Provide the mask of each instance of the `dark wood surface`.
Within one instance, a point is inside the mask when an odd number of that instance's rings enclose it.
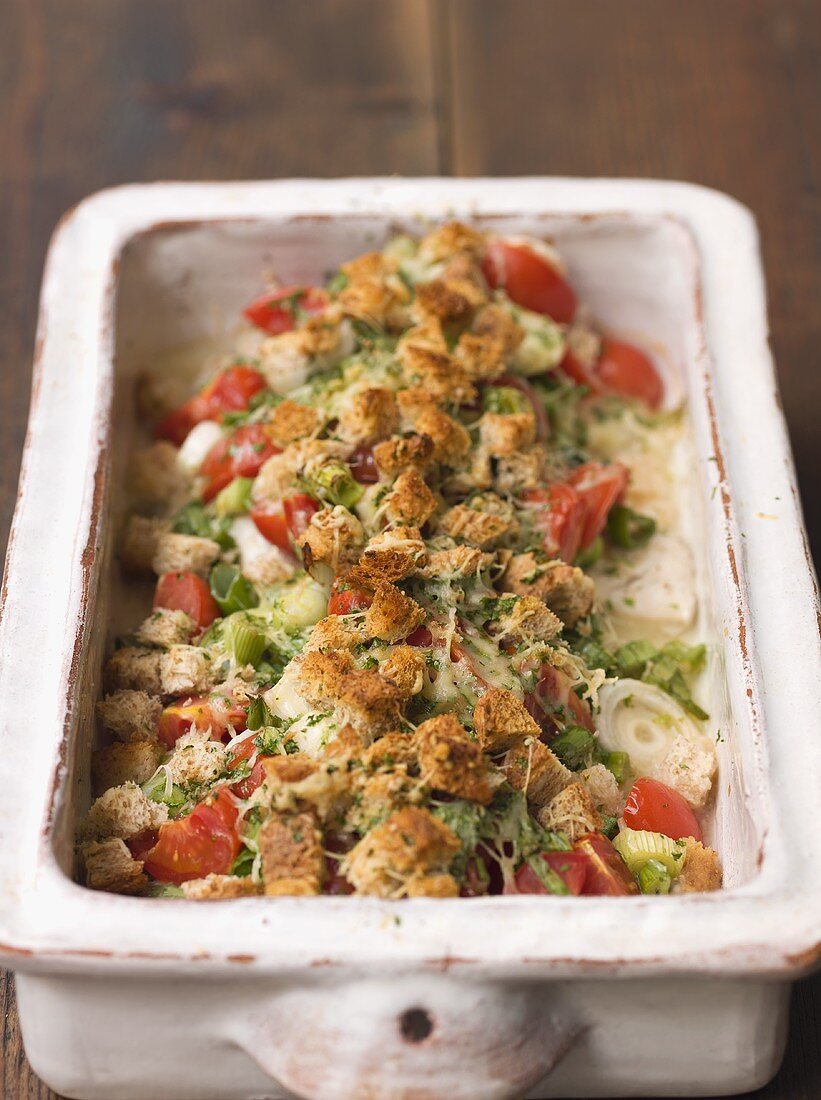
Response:
[[[813,546],[821,550],[821,449],[816,428],[821,410],[821,309],[821,176],[818,69],[821,64],[821,9],[813,0],[335,0],[4,0],[0,8],[0,540],[5,538],[13,507],[26,414],[38,286],[48,237],[58,217],[82,196],[101,187],[132,180],[261,178],[292,175],[399,174],[555,174],[659,176],[691,180],[726,190],[750,205],[760,221],[768,280],[773,342]],[[821,1096],[821,978],[796,986],[788,1053],[777,1079],[756,1096],[773,1100],[815,1100]],[[4,1028],[0,1056],[0,1088],[3,1100],[54,1100],[26,1064],[16,1019],[12,982],[0,976]]]

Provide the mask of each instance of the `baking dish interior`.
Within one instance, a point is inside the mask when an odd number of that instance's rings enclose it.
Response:
[[[115,301],[113,406],[108,429],[105,511],[91,611],[73,713],[74,736],[69,739],[67,788],[52,833],[55,855],[64,873],[71,874],[75,824],[91,801],[90,756],[97,739],[92,708],[100,693],[100,666],[118,634],[130,630],[149,610],[153,586],[124,582],[115,559],[116,540],[122,521],[127,456],[143,430],[136,422],[135,385],[143,370],[186,371],[187,357],[168,357],[176,349],[197,345],[204,355],[230,349],[241,309],[273,276],[285,283],[315,282],[348,258],[380,246],[395,231],[421,232],[428,223],[421,219],[369,215],[169,222],[140,233],[129,239],[120,257]],[[699,313],[698,256],[688,231],[677,219],[612,213],[589,216],[484,216],[474,221],[504,232],[552,237],[566,259],[572,283],[598,323],[615,334],[638,339],[656,353],[666,373],[670,391],[687,398],[693,459],[684,488],[687,536],[696,558],[701,606],[698,634],[713,650],[704,687],[717,737],[720,768],[715,805],[706,823],[707,840],[721,851],[727,888],[746,883],[756,871],[763,823],[751,804],[752,783],[745,783],[745,769],[752,767],[748,715],[733,712],[725,681],[722,619],[716,595],[721,582],[719,558],[710,548],[723,541],[713,510],[709,509],[711,444],[695,411],[706,408],[705,380],[696,364],[703,337]]]

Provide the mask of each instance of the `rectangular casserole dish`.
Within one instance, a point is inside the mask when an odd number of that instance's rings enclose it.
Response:
[[[726,196],[690,185],[647,181],[523,180],[367,180],[145,185],[115,189],[87,199],[63,220],[51,246],[43,284],[30,423],[3,589],[0,747],[5,761],[0,786],[0,957],[16,971],[23,1035],[33,1068],[60,1094],[86,1098],[196,1097],[465,1098],[717,1094],[756,1088],[775,1073],[784,1046],[789,983],[821,957],[821,871],[806,821],[821,799],[821,757],[806,718],[821,711],[818,604],[768,346],[763,283],[753,218]],[[121,591],[113,556],[118,497],[133,427],[132,374],[161,352],[190,340],[221,341],[270,268],[294,282],[314,278],[401,227],[455,215],[504,229],[553,236],[567,259],[574,283],[602,323],[644,332],[680,369],[698,459],[693,476],[700,508],[694,520],[708,628],[726,682],[714,840],[723,857],[727,886],[716,894],[621,899],[513,897],[392,902],[363,898],[253,898],[213,904],[92,893],[72,881],[73,828],[90,801],[89,760],[107,622]]]

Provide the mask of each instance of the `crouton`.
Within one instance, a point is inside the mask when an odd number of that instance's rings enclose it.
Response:
[[[307,528],[301,537],[300,547],[308,572],[315,571],[317,566],[327,566],[334,573],[356,561],[365,542],[365,533],[360,520],[343,506],[338,505],[331,507],[326,507],[313,515]]]
[[[143,862],[135,859],[122,839],[118,838],[110,838],[101,842],[94,842],[84,845],[81,850],[85,871],[85,881],[88,888],[128,895],[138,895],[144,893],[148,887],[149,881],[143,870]]]
[[[470,279],[462,278],[436,279],[425,283],[421,282],[416,284],[416,298],[414,304],[414,313],[422,318],[431,316],[447,324],[468,324],[476,310],[486,300],[487,294]]]
[[[252,501],[256,504],[271,502],[279,503],[297,484],[299,468],[298,456],[295,450],[288,448],[280,454],[276,454],[267,459],[263,464],[254,480],[251,491]]]
[[[262,862],[262,871],[265,893],[274,896],[281,896],[285,894],[319,894],[325,874],[325,860],[321,834],[314,815],[306,811],[294,814],[270,814],[260,828],[257,840]]]
[[[408,289],[396,275],[383,280],[359,280],[352,282],[341,291],[336,300],[344,314],[360,321],[373,328],[385,328],[391,331],[399,331],[405,328],[409,318],[407,306],[410,296]]]
[[[221,742],[210,739],[210,729],[200,729],[194,726],[177,740],[174,749],[165,766],[171,782],[183,787],[207,785],[213,782],[226,770],[229,760],[229,752]]]
[[[443,224],[421,238],[419,245],[419,255],[426,261],[433,263],[445,260],[464,252],[473,257],[481,257],[485,248],[485,237],[481,232],[458,221],[451,221]]]
[[[478,336],[500,341],[504,350],[505,357],[510,357],[524,340],[525,333],[522,327],[518,325],[507,309],[494,303],[489,303],[481,308],[475,317],[472,329]]]
[[[203,878],[190,880],[181,884],[181,890],[188,900],[208,901],[224,900],[257,895],[260,891],[250,875],[242,877],[212,873]]]
[[[190,389],[181,373],[174,371],[165,371],[161,374],[142,370],[136,377],[135,394],[137,410],[140,417],[149,422],[157,421],[167,413],[183,404],[190,395]]]
[[[492,381],[506,372],[505,347],[503,340],[464,332],[460,337],[454,355],[472,381]]]
[[[560,634],[563,628],[562,622],[555,613],[551,611],[541,599],[533,595],[517,596],[503,593],[496,602],[491,620],[486,624],[486,630],[495,638],[510,640],[515,643],[534,641],[550,642]]]
[[[386,658],[379,664],[379,673],[397,687],[405,698],[409,698],[422,690],[424,683],[425,659],[418,649],[412,646],[402,645],[391,648]]]
[[[655,767],[652,772],[652,777],[674,789],[685,798],[696,811],[701,811],[706,804],[712,787],[712,779],[716,769],[715,753],[704,751],[679,733],[675,738],[665,756]]]
[[[101,792],[111,787],[119,786],[129,781],[140,785],[152,776],[156,770],[163,752],[156,741],[143,740],[124,743],[116,742],[93,753],[92,766],[96,789]]]
[[[304,349],[304,339],[301,331],[297,330],[276,335],[262,341],[257,350],[257,369],[261,372],[270,388],[276,393],[282,395],[305,383],[310,375],[312,367],[308,353]]]
[[[402,693],[398,687],[374,671],[364,670],[355,670],[346,676],[335,705],[335,714],[343,724],[348,723],[357,731],[366,735],[371,739],[395,729],[400,725]]]
[[[390,528],[374,536],[368,543],[355,570],[358,579],[357,583],[364,583],[364,587],[373,587],[381,582],[396,582],[417,571],[424,562],[426,555],[425,544],[417,527],[403,527]]]
[[[531,413],[501,414],[486,412],[479,422],[480,444],[491,457],[498,457],[514,455],[535,443],[536,417]]]
[[[516,594],[537,596],[559,617],[566,626],[571,627],[592,611],[595,595],[594,582],[578,568],[559,561],[540,564],[533,553],[513,554],[502,578],[502,587]]]
[[[544,448],[539,445],[535,445],[520,452],[501,456],[496,459],[495,468],[495,486],[500,493],[515,494],[540,487],[544,481],[547,460]]]
[[[128,646],[117,650],[106,663],[104,676],[107,686],[112,690],[127,689],[159,696],[162,692],[161,665],[165,655],[158,650]]]
[[[178,449],[168,441],[160,440],[135,453],[131,461],[128,480],[128,487],[135,500],[147,505],[167,505],[184,492],[188,484],[188,478],[178,461]]]
[[[291,557],[277,547],[264,550],[243,564],[243,572],[249,581],[261,587],[266,587],[278,584],[292,576],[297,569]]]
[[[365,615],[365,636],[391,643],[397,642],[405,638],[425,621],[425,612],[412,598],[404,594],[399,588],[392,584],[382,584],[377,587],[374,598]]]
[[[460,842],[452,830],[426,810],[411,806],[406,806],[390,815],[383,823],[370,831],[347,854],[341,866],[342,872],[359,893],[384,897],[402,897],[406,892],[409,879],[439,869],[444,870],[460,849]]]
[[[392,392],[388,388],[376,387],[360,391],[346,401],[340,414],[336,434],[347,443],[358,445],[371,445],[387,438],[396,430],[399,420],[395,399]]]
[[[84,840],[102,840],[112,837],[127,839],[147,829],[158,829],[167,819],[168,813],[166,805],[149,800],[140,787],[132,783],[127,783],[121,786],[109,788],[94,802],[86,815],[80,831]]]
[[[508,750],[514,745],[529,737],[538,740],[541,731],[539,726],[519,699],[506,689],[490,688],[477,702],[473,715],[474,726],[481,748],[486,752],[494,754]]]
[[[429,553],[428,562],[423,572],[426,577],[443,577],[454,578],[475,576],[483,569],[489,567],[493,560],[493,555],[482,551],[475,547],[464,545],[455,546],[434,550]]]
[[[424,722],[417,728],[414,737],[422,780],[433,789],[485,805],[489,803],[498,784],[494,768],[485,757],[479,744],[471,739],[455,714],[446,713]]]
[[[421,528],[434,513],[438,505],[437,497],[429,488],[419,472],[413,468],[398,476],[391,493],[385,498],[385,507],[386,513],[392,523]]]
[[[318,765],[314,759],[302,752],[292,754],[263,758],[262,763],[266,776],[266,781],[272,784],[276,788],[283,785],[298,783],[317,771]]]
[[[335,735],[328,743],[325,749],[325,757],[329,760],[349,768],[359,763],[363,753],[370,744],[370,738],[365,736],[346,723],[339,729]]]
[[[434,447],[434,457],[437,462],[451,466],[458,465],[470,450],[470,437],[465,428],[450,416],[435,406],[432,405],[421,410],[415,420],[415,430],[432,439]]]
[[[412,431],[417,417],[422,411],[431,407],[437,407],[439,400],[433,396],[424,385],[413,385],[407,388],[398,390],[395,397],[400,414],[401,427],[403,431]]]
[[[308,758],[286,768],[268,767],[268,761],[264,761],[266,775],[264,790],[258,800],[260,804],[267,805],[278,813],[302,812],[308,810],[315,813],[319,820],[335,824],[339,823],[352,797],[352,781],[348,770],[340,767],[333,760],[318,762]],[[294,755],[305,758],[307,754],[299,753]]]
[[[97,703],[97,713],[105,728],[111,731],[122,741],[133,741],[146,739],[154,736],[163,706],[161,699],[142,690],[119,690]]]
[[[483,550],[490,550],[515,529],[515,522],[503,516],[481,511],[467,505],[459,504],[451,508],[440,517],[439,529],[454,539],[459,539]]]
[[[381,768],[389,770],[414,767],[417,763],[417,751],[413,736],[402,732],[390,732],[379,738],[368,748],[362,754],[362,762],[365,767],[372,770]]]
[[[145,619],[136,632],[136,640],[141,645],[168,649],[174,645],[187,643],[196,628],[196,624],[184,611],[158,608]]]
[[[353,283],[378,279],[384,279],[398,272],[398,261],[388,253],[374,250],[364,253],[342,264],[340,268],[341,273],[346,276],[348,283]]]
[[[163,532],[158,537],[156,550],[152,562],[152,568],[158,576],[166,573],[191,572],[205,576],[220,554],[220,545],[212,539],[172,532]]]
[[[473,403],[477,396],[477,389],[459,362],[445,351],[436,351],[414,342],[401,341],[397,348],[397,354],[403,367],[403,379],[408,387],[420,387],[421,393],[413,395],[412,399],[420,408],[423,404],[446,402],[460,405]],[[401,416],[408,417],[410,397],[402,400],[397,396]]]
[[[544,806],[567,785],[573,781],[574,776],[560,761],[553,752],[536,737],[528,737],[507,751],[502,764],[502,769],[508,781],[515,789],[524,791],[529,803],[537,807]]]
[[[128,519],[120,547],[120,559],[125,570],[132,573],[151,572],[153,559],[160,535],[167,528],[164,521],[132,514]]]
[[[267,425],[269,435],[275,444],[283,449],[295,441],[312,435],[319,426],[319,416],[316,409],[286,399],[275,406],[269,415]]]
[[[408,769],[402,765],[370,772],[361,772],[356,775],[356,793],[344,823],[344,830],[362,835],[381,824],[393,813],[405,806],[419,802],[421,790],[419,782],[408,775]]]
[[[554,796],[547,805],[542,806],[537,816],[540,824],[547,829],[563,832],[572,843],[586,833],[598,831],[602,826],[602,819],[594,804],[588,788],[582,782],[572,782]]]
[[[624,801],[614,774],[602,764],[595,764],[578,773],[578,780],[583,783],[589,793],[595,809],[601,814],[614,817],[618,817],[623,809]]]
[[[204,692],[213,684],[209,662],[205,651],[197,646],[185,645],[173,645],[161,658],[161,692],[165,695],[195,694]]]
[[[331,615],[319,621],[313,628],[304,649],[306,653],[315,650],[328,653],[338,650],[351,650],[361,639],[359,632],[350,622],[337,615]]]
[[[325,653],[318,649],[307,652],[302,658],[299,666],[298,689],[301,696],[314,707],[323,708],[338,698],[345,678],[353,668],[353,661],[349,650]]]
[[[413,468],[423,472],[433,462],[434,450],[433,440],[429,436],[412,432],[402,436],[394,436],[373,446],[373,457],[380,475],[387,478],[395,477],[406,469]]]
[[[717,852],[691,837],[684,838],[685,850],[684,864],[680,875],[675,881],[678,888],[685,892],[706,892],[718,890],[722,884],[722,872]]]

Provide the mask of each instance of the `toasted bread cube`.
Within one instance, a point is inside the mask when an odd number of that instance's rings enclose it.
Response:
[[[177,740],[173,752],[165,764],[172,782],[184,787],[210,784],[226,770],[229,760],[229,752],[221,742],[210,739],[210,729],[202,730],[194,726]]]
[[[395,477],[406,469],[414,468],[422,472],[429,467],[433,460],[434,452],[433,440],[427,435],[412,432],[402,436],[394,436],[376,444],[373,448],[373,457],[380,474],[384,477]]]
[[[128,646],[117,650],[105,665],[105,682],[111,690],[126,689],[159,696],[162,692],[161,666],[165,655],[158,650]]]
[[[545,828],[565,833],[572,844],[585,833],[599,831],[603,824],[601,816],[594,805],[588,788],[581,782],[572,782],[557,793],[538,813],[538,821]]]
[[[711,793],[713,776],[716,769],[716,758],[714,753],[706,752],[695,745],[682,735],[677,735],[664,758],[653,770],[652,777],[671,787],[684,797],[696,811],[702,811]]]
[[[335,714],[343,724],[350,724],[356,731],[366,735],[371,739],[398,728],[401,720],[402,693],[395,685],[374,671],[355,670],[346,676],[336,703]]]
[[[578,779],[584,784],[590,795],[594,806],[600,814],[617,817],[621,814],[624,804],[618,783],[613,773],[602,764],[595,764],[578,773]]]
[[[417,527],[402,527],[390,528],[374,536],[367,545],[355,570],[358,579],[357,583],[363,583],[365,587],[375,587],[378,583],[396,582],[419,570],[426,558],[426,548]]]
[[[507,751],[502,765],[502,769],[508,781],[515,789],[524,791],[529,803],[536,807],[543,807],[564,788],[574,780],[573,773],[568,770],[548,747],[535,737],[528,737]]]
[[[340,415],[336,434],[346,442],[357,445],[371,445],[389,437],[398,428],[399,418],[393,393],[389,389],[382,387],[374,387],[357,392],[345,403]]]
[[[157,546],[152,562],[152,568],[157,575],[173,572],[192,572],[205,576],[220,555],[220,545],[212,539],[172,532],[162,532],[157,541]]]
[[[529,737],[539,740],[540,728],[519,699],[506,689],[490,688],[478,701],[474,709],[473,717],[475,730],[482,749],[486,752],[493,754],[505,751]]]
[[[515,453],[499,456],[496,460],[495,485],[500,493],[515,494],[542,486],[544,480],[547,461],[544,449],[537,445]]]
[[[425,260],[433,263],[451,258],[462,252],[474,257],[481,257],[485,248],[485,237],[481,232],[458,221],[450,221],[443,224],[421,238],[419,245],[419,254]]]
[[[399,411],[402,430],[408,432],[413,430],[416,420],[420,413],[432,407],[437,407],[442,402],[436,397],[422,384],[414,384],[396,392],[395,397]]]
[[[268,430],[275,444],[283,449],[295,441],[312,435],[319,425],[319,416],[316,409],[300,404],[291,400],[284,400],[274,407],[268,418]]]
[[[554,614],[539,597],[530,595],[518,596],[503,593],[497,602],[493,619],[485,627],[492,636],[517,642],[528,641],[540,641],[549,642],[555,639],[562,631],[562,621]]]
[[[455,539],[459,539],[482,550],[488,550],[494,547],[515,528],[515,523],[504,516],[478,510],[460,503],[448,510],[440,519],[439,526],[444,533]]]
[[[369,280],[358,280],[350,283],[339,294],[336,300],[345,315],[362,321],[372,327],[383,327],[391,331],[399,331],[406,327],[409,317],[407,306],[410,292],[396,275],[385,278]]]
[[[362,639],[358,629],[345,619],[337,615],[330,615],[316,623],[312,630],[305,647],[305,652],[317,650],[327,654],[337,650],[351,650]]]
[[[460,337],[454,355],[472,380],[491,381],[505,373],[506,369],[505,343],[500,339],[480,336],[473,333],[463,333]]]
[[[142,690],[119,690],[97,703],[97,713],[105,728],[111,731],[122,741],[135,741],[150,738],[154,736],[163,706],[161,699]]]
[[[129,488],[135,499],[145,505],[167,505],[186,490],[188,483],[188,477],[178,461],[178,450],[171,442],[160,440],[133,454],[129,471]]]
[[[419,412],[423,406],[443,402],[458,404],[470,404],[476,399],[477,390],[464,369],[453,356],[444,351],[439,351],[409,340],[402,340],[397,347],[397,353],[403,368],[403,379],[407,386],[420,389],[413,397],[413,402]],[[412,412],[410,406],[411,396],[397,394],[397,400],[402,417],[407,420]]]
[[[250,876],[242,877],[212,873],[203,878],[190,880],[181,884],[181,890],[187,899],[201,901],[211,901],[224,900],[257,895],[261,891]]]
[[[425,621],[425,612],[412,598],[404,594],[399,588],[392,584],[382,584],[377,587],[374,598],[365,615],[365,630],[366,636],[379,639],[386,642],[395,643],[405,638]]]
[[[322,836],[313,813],[301,812],[292,814],[271,813],[261,825],[258,835],[258,843],[262,861],[262,871],[265,893],[274,896],[293,893],[318,894],[321,890],[325,872],[325,858],[323,850]]]
[[[414,646],[400,645],[392,648],[385,660],[380,663],[379,671],[382,676],[397,686],[404,697],[408,698],[420,692],[424,684],[425,658]]]
[[[379,769],[394,770],[400,768],[412,768],[417,764],[417,752],[415,742],[412,735],[400,732],[390,732],[379,738],[368,748],[362,754],[362,764],[369,769]]]
[[[143,740],[124,743],[116,742],[95,752],[92,758],[92,767],[96,789],[101,792],[111,787],[119,786],[129,781],[141,785],[154,774],[160,761],[162,751],[157,741]]]
[[[708,892],[720,889],[722,884],[722,872],[717,852],[691,837],[684,839],[685,847],[684,864],[680,875],[676,881],[678,888],[685,892]]]
[[[169,649],[172,645],[187,644],[197,625],[184,611],[158,608],[145,619],[136,632],[136,640],[141,645]]]
[[[277,394],[283,395],[306,382],[311,374],[312,365],[308,354],[304,349],[304,339],[300,329],[276,335],[262,341],[257,352],[257,369],[261,372],[270,388]]]
[[[384,279],[396,273],[398,269],[398,262],[394,257],[381,251],[374,250],[359,255],[341,265],[340,270],[346,277],[349,284],[377,279]]]
[[[342,567],[353,564],[357,559],[365,540],[364,528],[358,518],[340,504],[333,507],[327,507],[314,514],[301,539],[301,548],[307,569],[324,565],[336,572]]]
[[[94,802],[85,817],[81,830],[81,836],[87,840],[102,840],[113,837],[127,839],[147,829],[156,829],[167,820],[168,813],[166,805],[148,800],[140,787],[132,783],[108,789]]]
[[[251,490],[252,501],[256,504],[271,502],[279,503],[294,490],[297,484],[299,467],[295,450],[289,447],[280,454],[276,454],[267,459],[254,480]]]
[[[459,278],[435,279],[425,283],[417,283],[414,313],[422,318],[432,316],[445,323],[466,324],[470,321],[477,308],[486,301],[487,295],[477,284],[468,279]]]
[[[316,649],[305,653],[299,666],[298,681],[298,689],[301,696],[314,707],[323,708],[339,698],[346,677],[354,667],[351,655],[347,649],[335,652],[326,653]]]
[[[415,430],[433,441],[434,449],[434,457],[437,462],[450,466],[458,465],[470,450],[470,437],[466,429],[452,417],[432,404],[421,410],[415,420]]]
[[[480,420],[479,428],[481,445],[493,457],[514,455],[535,443],[536,426],[534,413],[501,414],[486,412]]]
[[[144,893],[150,883],[143,870],[143,862],[135,859],[122,839],[118,838],[110,838],[101,842],[92,842],[83,846],[81,852],[85,870],[85,881],[88,888],[128,895],[138,895]]]
[[[510,357],[517,349],[524,339],[525,335],[524,329],[518,325],[508,310],[495,303],[489,303],[478,312],[473,323],[473,332],[481,337],[500,341],[503,347],[505,356]]]
[[[404,472],[397,478],[392,491],[385,500],[386,513],[393,524],[417,527],[421,528],[435,512],[438,505],[437,497],[429,488],[420,473],[413,468]]]
[[[541,565],[532,553],[515,554],[509,562],[503,578],[503,584],[506,589],[520,595],[533,595],[539,597],[568,627],[572,627],[582,618],[588,615],[592,609],[595,597],[595,584],[580,568],[558,561]]]
[[[475,547],[464,545],[456,545],[445,549],[433,550],[429,553],[428,562],[423,575],[430,577],[445,577],[454,578],[475,576],[483,569],[488,568],[493,562],[493,555],[483,552]]]
[[[453,713],[440,715],[423,723],[417,728],[414,737],[418,755],[421,779],[429,786],[455,796],[486,805],[490,802],[498,783],[497,775],[476,741],[471,740],[464,727]]]
[[[409,878],[447,867],[460,848],[460,842],[452,830],[426,810],[407,805],[393,813],[380,825],[368,832],[346,856],[341,869],[358,893],[386,897],[401,897],[406,891]]]
[[[243,573],[252,583],[261,587],[269,587],[283,582],[293,575],[296,570],[296,566],[290,556],[278,548],[272,547],[256,555],[243,565]]]
[[[415,876],[408,881],[407,890],[407,897],[413,897],[453,898],[459,896],[459,886],[455,878],[447,873],[440,872],[430,874]]]
[[[132,514],[128,520],[123,536],[120,548],[120,560],[127,571],[134,573],[151,572],[153,559],[161,533],[165,531],[167,524],[162,520]]]
[[[174,645],[161,657],[161,692],[166,695],[177,695],[201,693],[207,690],[213,683],[208,659],[204,650],[200,647],[188,645]]]

